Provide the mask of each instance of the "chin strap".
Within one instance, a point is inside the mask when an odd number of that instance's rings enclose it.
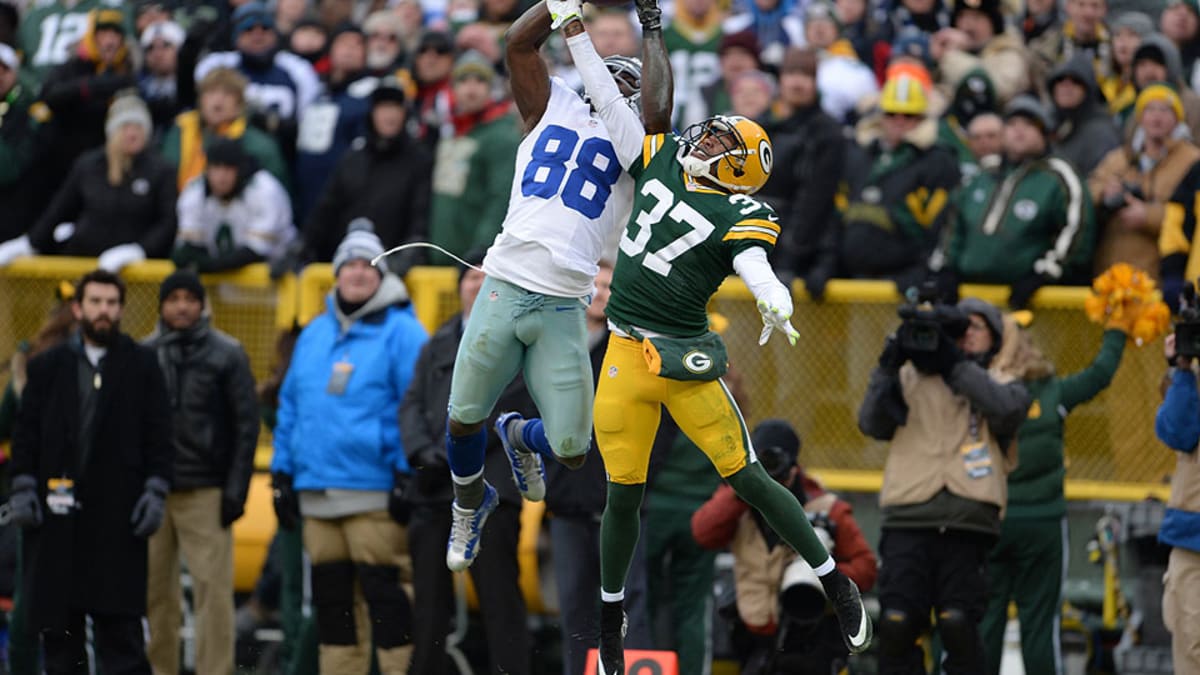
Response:
[[[700,178],[709,176],[710,160],[706,160],[695,157],[689,154],[679,159],[685,173],[693,177]]]

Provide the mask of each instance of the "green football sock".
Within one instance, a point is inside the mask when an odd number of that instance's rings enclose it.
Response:
[[[782,538],[815,569],[830,559],[829,553],[814,532],[805,512],[792,492],[769,476],[759,462],[753,462],[726,479],[739,497],[761,513],[773,530]]]
[[[601,589],[608,593],[617,593],[623,590],[626,577],[639,536],[640,510],[645,484],[622,485],[609,482],[606,505],[602,518],[600,536]]]

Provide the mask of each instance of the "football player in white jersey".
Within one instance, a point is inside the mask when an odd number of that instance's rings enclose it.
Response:
[[[515,21],[506,34],[506,59],[514,97],[526,135],[519,148],[508,211],[503,227],[482,263],[487,276],[465,326],[453,373],[447,424],[447,454],[456,493],[445,562],[451,570],[462,571],[476,560],[483,524],[498,502],[497,493],[482,477],[487,431],[484,426],[503,390],[520,371],[543,418],[526,420],[516,413],[501,414],[495,423],[521,493],[530,500],[540,501],[545,494],[543,458],[552,458],[573,469],[583,465],[590,442],[594,388],[587,346],[585,315],[604,248],[624,226],[632,205],[632,182],[613,146],[639,145],[646,132],[636,107],[640,90],[640,61],[623,56],[605,61],[622,94],[620,114],[608,115],[607,125],[587,101],[550,74],[538,50],[552,30],[550,14],[540,2]]]

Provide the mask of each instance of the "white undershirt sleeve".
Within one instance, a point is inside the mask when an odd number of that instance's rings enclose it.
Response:
[[[790,316],[793,306],[790,292],[776,276],[768,261],[766,250],[756,245],[736,255],[733,260],[733,267],[738,276],[743,280],[757,301],[765,301],[768,305],[784,311]]]

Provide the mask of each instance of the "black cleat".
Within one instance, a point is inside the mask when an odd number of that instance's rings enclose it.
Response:
[[[623,609],[623,601],[615,602],[602,602],[600,622],[600,639],[598,665],[598,675],[625,675],[624,654],[624,639],[627,629],[627,618]]]
[[[844,643],[851,654],[863,653],[870,645],[873,634],[873,626],[863,604],[859,590],[854,582],[838,570],[820,578],[827,596],[838,618]]]

